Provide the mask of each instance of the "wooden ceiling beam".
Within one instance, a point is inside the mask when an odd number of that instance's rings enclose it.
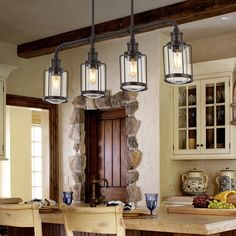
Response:
[[[236,11],[236,0],[189,0],[179,3],[159,8],[136,14],[134,15],[135,26],[139,25],[153,22],[162,19],[170,19],[175,20],[177,24],[181,24],[216,16]],[[49,54],[53,52],[57,46],[64,42],[85,38],[89,37],[91,32],[91,26],[83,28],[60,34],[34,41],[22,44],[17,46],[17,53],[18,57],[29,58]],[[123,29],[128,28],[130,24],[130,16],[125,17],[98,24],[95,27],[96,35],[102,35],[106,33],[111,32],[117,31]],[[162,24],[151,29],[153,30],[164,26]],[[120,37],[128,35],[128,31],[126,34],[117,36]],[[103,40],[111,39],[111,37],[108,37]]]

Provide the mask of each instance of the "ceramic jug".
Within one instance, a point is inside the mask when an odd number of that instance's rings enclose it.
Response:
[[[230,170],[227,166],[227,168],[220,171],[220,176],[217,176],[216,179],[216,184],[217,182],[219,192],[222,192],[228,190],[236,190],[235,183],[236,175],[236,171],[234,170]]]
[[[208,185],[208,176],[195,168],[194,169],[182,175],[183,192],[187,194],[188,195],[196,195],[200,194],[205,193]]]

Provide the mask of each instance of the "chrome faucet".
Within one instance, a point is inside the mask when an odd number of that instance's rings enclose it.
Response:
[[[92,195],[91,193],[92,197],[91,195],[90,206],[92,207],[96,207],[97,204],[101,203],[104,199],[105,197],[101,195],[102,196],[96,197],[96,184],[101,183],[99,182],[104,182],[105,184],[106,189],[108,186],[108,180],[104,178],[101,179],[97,180],[92,180]]]

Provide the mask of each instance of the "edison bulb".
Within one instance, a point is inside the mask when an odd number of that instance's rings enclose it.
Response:
[[[137,77],[137,61],[133,59],[131,59],[130,64],[130,76],[134,78]]]
[[[96,73],[97,69],[95,68],[91,68],[89,71],[90,75],[89,76],[89,82],[92,84],[96,84],[97,80],[96,77]]]
[[[178,51],[177,51],[173,53],[173,62],[175,69],[180,69],[181,68],[181,64],[182,58],[181,59],[182,53]]]
[[[57,96],[58,94],[59,96],[60,90],[60,84],[61,76],[59,75],[52,75],[51,78],[52,87],[52,91],[53,95]]]

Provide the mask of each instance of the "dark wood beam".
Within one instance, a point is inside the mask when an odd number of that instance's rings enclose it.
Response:
[[[182,2],[172,5],[159,8],[136,14],[135,15],[135,26],[141,25],[146,23],[150,23],[159,20],[168,18],[173,20],[177,22],[177,24],[181,24],[216,16],[236,11],[236,0],[187,0],[189,1]],[[57,46],[64,42],[90,37],[91,27],[87,27],[79,29],[57,35],[26,43],[17,46],[17,53],[18,57],[29,58],[49,54],[53,52]],[[125,17],[98,24],[95,27],[96,35],[102,35],[106,33],[111,32],[117,31],[129,27],[130,21],[129,16]],[[159,28],[164,26],[160,25],[148,30],[153,30]],[[129,34],[128,33],[120,35],[116,37],[121,37]],[[111,39],[111,37],[108,37],[103,40]]]

